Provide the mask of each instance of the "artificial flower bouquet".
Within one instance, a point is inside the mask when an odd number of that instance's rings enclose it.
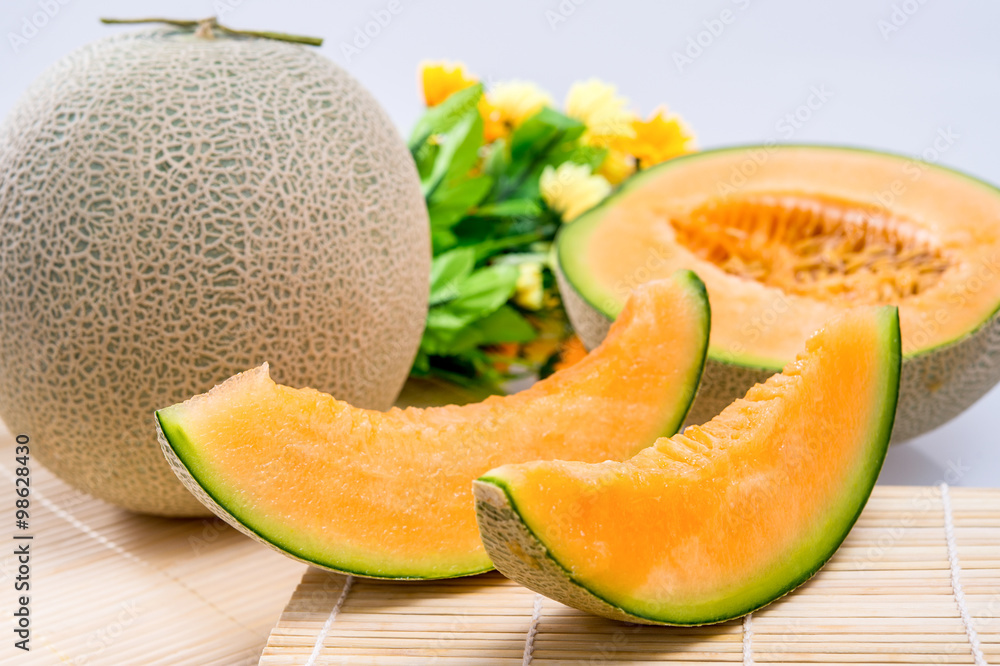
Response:
[[[549,252],[558,229],[607,197],[617,185],[634,172],[696,150],[693,134],[679,117],[660,107],[645,120],[634,114],[613,86],[593,79],[572,85],[560,112],[549,94],[532,83],[517,80],[498,83],[487,88],[461,64],[440,62],[421,65],[420,80],[427,109],[408,138],[429,211],[433,252],[429,314],[412,376],[442,378],[466,386],[498,392],[503,382],[519,376],[543,377],[558,367],[573,363],[585,352],[569,325],[554,279]]]

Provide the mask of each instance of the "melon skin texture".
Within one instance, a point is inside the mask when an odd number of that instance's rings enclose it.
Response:
[[[317,391],[276,385],[267,375],[266,366],[237,375],[205,394],[156,412],[162,450],[179,477],[206,506],[237,529],[288,556],[328,570],[376,578],[427,579],[472,575],[493,568],[478,535],[471,481],[498,464],[542,459],[623,460],[679,427],[694,396],[707,348],[710,318],[704,286],[692,272],[681,272],[672,279],[652,282],[635,291],[604,343],[583,359],[516,394],[490,397],[480,403],[376,412],[356,408]]]
[[[725,621],[759,609],[805,582],[834,554],[860,515],[883,464],[894,419],[901,361],[899,327],[895,307],[881,306],[850,311],[808,340],[806,351],[782,373],[753,388],[711,422],[661,440],[624,463],[535,462],[495,468],[474,483],[477,518],[485,547],[498,570],[518,583],[572,607],[613,619],[641,624],[698,625]]]
[[[415,167],[401,137],[375,99],[339,67],[309,48],[265,39],[197,38],[187,31],[156,29],[116,35],[81,48],[52,67],[30,87],[0,130],[0,415],[11,431],[29,433],[39,460],[74,487],[130,510],[170,516],[207,515],[206,509],[179,482],[161,455],[150,416],[157,407],[183,400],[244,369],[269,361],[281,382],[319,387],[370,409],[390,408],[408,373],[426,321],[430,263],[428,219]]]
[[[1000,381],[1000,190],[959,172],[893,155],[851,148],[789,145],[776,147],[746,146],[706,151],[672,160],[632,177],[611,198],[562,229],[557,242],[557,277],[568,314],[586,347],[601,341],[624,293],[635,284],[681,267],[694,269],[705,279],[714,311],[714,330],[703,380],[687,423],[704,423],[753,386],[779,370],[795,353],[789,350],[838,311],[807,295],[782,292],[781,287],[730,274],[683,246],[666,218],[683,216],[708,202],[728,202],[746,197],[797,194],[807,201],[829,195],[844,198],[876,218],[897,217],[904,222],[900,238],[927,238],[951,263],[939,281],[918,296],[898,300],[902,322],[904,362],[893,443],[905,441],[940,426],[963,412]],[[621,215],[606,232],[622,237],[626,209],[633,219],[658,217],[657,222],[637,224],[635,237],[652,239],[642,252],[630,246],[613,284],[600,283],[586,257],[588,237],[615,215]],[[721,194],[731,175],[753,156],[767,155],[747,184]],[[896,184],[904,188],[888,208],[874,196]],[[786,353],[775,355],[773,339],[787,338]],[[598,255],[606,245],[604,238],[593,246]],[[741,335],[749,329],[757,341]]]

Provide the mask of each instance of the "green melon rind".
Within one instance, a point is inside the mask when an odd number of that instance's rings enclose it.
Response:
[[[300,562],[346,575],[398,580],[430,580],[474,575],[490,571],[493,567],[476,562],[464,570],[454,571],[454,565],[449,565],[446,573],[434,571],[433,567],[427,567],[419,573],[410,570],[396,573],[376,573],[366,569],[363,562],[352,558],[333,559],[326,553],[322,554],[311,552],[273,534],[269,536],[254,518],[227,507],[232,504],[208,483],[200,481],[208,475],[200,469],[194,452],[197,448],[187,436],[181,424],[171,417],[173,406],[156,412],[155,417],[159,443],[163,453],[174,472],[192,494],[213,513],[238,530],[257,541]],[[684,383],[689,391],[678,395],[678,400],[669,406],[670,418],[663,427],[660,435],[668,436],[677,432],[694,400],[708,353],[708,340],[711,324],[711,316],[707,292],[704,284],[693,271],[681,270],[673,274],[672,279],[685,288],[695,301],[695,311],[701,314],[697,333],[703,343],[695,353],[689,375]],[[435,403],[433,394],[421,398],[429,398]],[[452,397],[458,394],[451,390]]]
[[[1000,381],[1000,306],[1000,302],[994,311],[965,334],[935,346],[905,355],[902,366],[897,415],[891,443],[903,442],[937,428],[965,411]],[[620,306],[620,299],[598,299],[587,294],[602,289],[590,283],[585,268],[573,259],[606,212],[614,206],[617,200],[653,176],[687,161],[718,153],[767,149],[759,145],[743,145],[699,152],[677,158],[643,171],[629,179],[614,194],[561,229],[556,241],[556,278],[569,318],[585,346],[590,350],[603,340]],[[755,384],[780,371],[781,362],[752,356],[721,353],[710,348],[698,394],[688,414],[686,424],[700,424],[708,421]],[[782,146],[782,149],[811,148],[860,152],[910,159],[904,155],[847,146],[796,144]],[[1000,196],[1000,189],[963,172],[938,165],[928,165],[932,168],[951,173]]]
[[[674,419],[668,422],[661,432],[659,436],[670,436],[678,432],[684,423],[696,399],[698,389],[701,383],[709,352],[709,339],[711,328],[711,310],[706,287],[696,273],[690,270],[678,270],[672,274],[671,279],[684,286],[696,300],[698,305],[697,309],[701,314],[699,331],[702,344],[695,354],[694,362],[690,364],[690,374],[685,382],[688,392],[678,396],[679,400],[674,406],[677,410]]]
[[[573,576],[569,568],[560,563],[522,517],[513,498],[514,492],[501,474],[488,473],[474,482],[477,518],[482,540],[496,568],[507,577],[526,587],[566,605],[600,616],[631,623],[676,626],[694,626],[722,622],[754,612],[791,592],[815,575],[837,551],[861,514],[874,487],[886,455],[895,417],[900,382],[901,346],[898,312],[893,306],[882,309],[888,319],[883,347],[885,390],[881,413],[875,417],[875,430],[869,435],[871,452],[868,464],[859,471],[854,480],[858,502],[846,510],[838,538],[829,542],[830,546],[818,555],[803,575],[793,577],[773,593],[757,600],[723,612],[694,619],[655,617],[614,602],[595,592]]]
[[[686,415],[684,425],[701,424],[710,420],[736,399],[743,396],[754,384],[761,383],[781,369],[770,367],[729,363],[712,358],[712,350],[708,347],[703,370],[699,380],[697,393]],[[575,330],[587,349],[592,349],[601,343],[609,330],[612,320],[586,299],[566,276],[557,261],[554,272],[563,303]]]
[[[692,294],[696,296],[702,305],[701,309],[704,314],[701,331],[705,342],[697,354],[698,362],[692,366],[693,374],[686,383],[691,390],[681,403],[684,407],[679,412],[676,420],[668,423],[661,432],[661,436],[669,437],[679,431],[684,424],[692,422],[692,412],[697,405],[699,392],[711,362],[709,342],[711,327],[711,311],[709,297],[704,283],[694,271],[680,268],[670,278],[687,287]],[[594,348],[607,336],[612,320],[587,303],[565,278],[556,262],[554,271],[563,302],[574,324],[574,329],[589,351]],[[597,341],[590,345],[587,339]]]
[[[171,468],[187,489],[208,509],[235,529],[258,542],[286,556],[303,563],[340,574],[369,578],[400,580],[434,580],[480,574],[492,570],[492,566],[477,566],[458,573],[419,575],[408,574],[396,575],[372,572],[364,569],[362,563],[350,562],[334,562],[311,555],[290,544],[276,543],[249,525],[247,521],[223,506],[222,499],[213,494],[212,490],[198,480],[182,456],[181,451],[194,448],[182,428],[163,414],[164,410],[159,410],[155,416],[157,434],[161,449]]]

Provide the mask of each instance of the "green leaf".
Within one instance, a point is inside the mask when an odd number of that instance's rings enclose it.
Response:
[[[473,117],[472,125],[464,135],[451,158],[444,176],[445,181],[468,177],[468,172],[476,165],[480,158],[479,152],[483,145],[484,138],[483,121],[478,112]],[[449,141],[452,133],[448,133]]]
[[[467,173],[478,159],[478,151],[483,141],[483,122],[477,111],[460,120],[454,128],[440,137],[441,148],[436,156],[434,166],[430,174],[422,182],[422,189],[425,197],[429,197],[446,177],[450,179]]]
[[[515,290],[518,273],[516,267],[505,265],[497,265],[478,269],[458,286],[459,295],[447,305],[453,312],[470,316],[472,319],[484,316],[496,310],[509,299]]]
[[[459,248],[440,255],[433,259],[430,277],[430,305],[433,306],[455,298],[459,295],[458,285],[472,274],[475,262],[475,252],[470,248]]]
[[[462,326],[451,329],[440,326],[431,328],[429,319],[428,325],[423,334],[419,349],[421,353],[430,356],[447,356],[452,355],[450,351],[451,347],[452,341]]]
[[[446,304],[429,309],[425,334],[432,333],[447,341],[451,339],[452,335],[475,320],[475,316],[464,313],[456,313]],[[432,351],[428,353],[438,353]]]
[[[497,263],[517,265],[525,263],[538,263],[547,267],[549,260],[549,254],[546,252],[539,252],[510,253],[501,255],[496,259]]]
[[[545,108],[525,121],[514,132],[511,138],[511,160],[497,198],[502,200],[511,198],[522,199],[539,199],[538,179],[545,165],[559,159],[552,160],[552,153],[561,149],[567,156],[575,147],[575,143],[585,130],[585,125],[551,109]]]
[[[532,126],[543,126],[571,133],[568,139],[574,139],[581,136],[586,127],[583,123],[549,107],[544,107],[535,114],[524,121],[518,129],[525,130],[526,126],[529,134]],[[517,136],[519,132],[515,131],[512,141],[512,147],[518,143]]]
[[[578,121],[546,107],[523,122],[511,135],[511,157],[512,171],[519,171],[518,166],[522,166],[538,155],[549,151],[562,142],[573,141],[583,134],[586,125]]]
[[[510,165],[506,139],[500,138],[490,144],[484,157],[483,167],[483,171],[495,179],[499,178]]]
[[[592,171],[597,169],[603,162],[608,152],[608,149],[594,146],[582,145],[575,145],[568,153],[565,157],[557,162],[550,162],[554,167],[566,161],[589,166]]]
[[[504,375],[491,365],[488,356],[476,348],[466,353],[456,356],[432,356],[429,360],[430,364],[429,377],[441,379],[458,385],[472,391],[489,394],[504,394],[501,382],[505,379]]]
[[[547,166],[557,167],[566,162],[572,162],[589,166],[593,170],[600,166],[607,153],[607,149],[591,146],[579,145],[573,142],[560,142],[553,149],[538,158],[523,175],[516,187],[506,189],[505,195],[512,198],[537,200],[540,196],[539,185],[541,174]]]
[[[477,208],[475,215],[479,217],[533,217],[541,214],[541,208],[536,201],[529,199],[513,199],[484,205]]]
[[[439,298],[447,296],[447,300],[430,308],[421,347],[430,354],[440,355],[447,352],[452,339],[458,331],[477,320],[490,315],[506,303],[515,290],[518,271],[516,267],[510,265],[490,266],[475,271],[464,279],[444,280],[444,274],[460,275],[469,258],[460,255],[464,248],[460,251],[453,251],[448,254],[460,253],[456,257],[449,260],[447,268],[443,265],[436,276],[432,276],[432,283],[438,283]],[[448,287],[449,283],[454,285],[453,293]]]
[[[436,256],[441,254],[454,248],[458,245],[458,237],[449,228],[433,228],[432,226],[431,231],[432,253]]]
[[[419,349],[410,373],[415,376],[426,376],[430,371],[430,360],[427,353],[424,350]]]
[[[529,245],[544,238],[544,233],[537,231],[528,233],[500,237],[483,241],[469,247],[474,250],[477,261],[480,261],[497,253],[512,248],[525,245]]]
[[[456,92],[439,105],[429,108],[417,122],[412,132],[408,143],[411,151],[415,153],[419,147],[425,143],[429,137],[435,134],[444,134],[453,129],[461,120],[474,112],[478,117],[478,103],[483,94],[483,84],[477,84]]]
[[[467,178],[447,187],[443,185],[436,190],[428,202],[428,208],[431,226],[435,228],[449,228],[463,218],[474,207],[481,202],[493,186],[493,179],[487,176],[481,176],[473,178]]]
[[[462,329],[451,341],[450,348],[452,354],[459,354],[482,345],[510,342],[523,343],[534,339],[537,335],[535,330],[526,319],[513,308],[505,304],[491,314],[484,318],[476,321]]]
[[[437,143],[425,142],[417,149],[413,153],[419,176],[422,180],[428,177],[433,169],[440,147]]]
[[[480,332],[481,338],[479,344],[496,344],[505,342],[518,343],[524,343],[535,339],[538,333],[528,320],[509,305],[505,304],[490,316],[476,322],[473,326]]]

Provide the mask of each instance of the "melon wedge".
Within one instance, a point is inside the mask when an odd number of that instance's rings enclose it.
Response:
[[[704,286],[694,273],[683,271],[669,279],[653,283],[635,293],[605,342],[579,363],[553,375],[522,392],[469,405],[379,412],[355,408],[319,391],[278,386],[269,378],[266,366],[233,377],[206,394],[156,412],[162,448],[181,480],[214,512],[240,530],[295,558],[326,569],[372,577],[437,578],[474,574],[493,568],[478,536],[471,485],[474,479],[497,465],[540,459],[623,460],[679,428],[695,393],[706,355],[710,315]]]
[[[606,617],[646,624],[697,625],[722,621],[746,614],[789,592],[813,575],[836,551],[864,507],[884,459],[894,419],[901,359],[898,313],[892,306],[869,306],[847,312],[808,340],[805,352],[778,374],[753,388],[709,423],[660,440],[628,461],[592,464],[555,461],[508,465],[490,471],[473,484],[482,539],[497,569],[517,582],[568,605]]]

